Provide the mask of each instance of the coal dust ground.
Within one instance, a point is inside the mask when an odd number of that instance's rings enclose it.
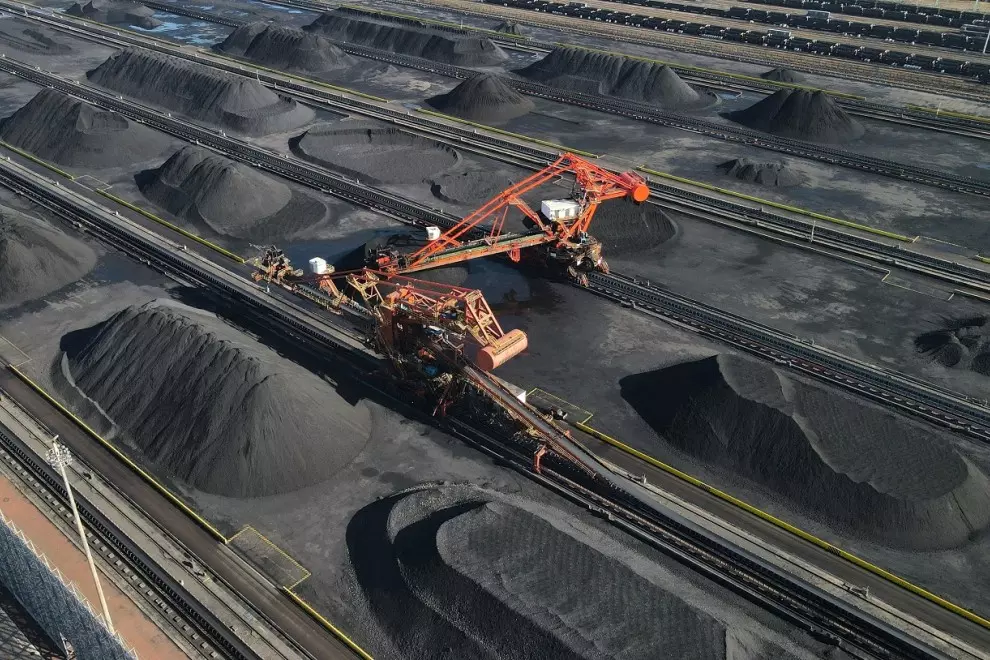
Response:
[[[443,143],[381,124],[353,121],[315,126],[295,138],[289,143],[294,154],[307,160],[353,176],[367,183],[406,183],[421,182],[453,168],[460,160],[459,152]]]
[[[741,397],[725,386],[713,387],[723,376],[705,381],[676,370],[693,369],[715,360],[748,361],[726,348],[565,285],[552,285],[535,293],[527,304],[500,303],[494,307],[503,326],[525,330],[530,340],[527,355],[500,368],[498,375],[527,389],[538,387],[594,414],[589,424],[611,436],[920,585],[978,612],[990,612],[990,596],[971,578],[990,569],[990,536],[982,526],[962,520],[950,493],[958,489],[979,520],[985,520],[986,475],[990,474],[990,450],[867,402],[788,372],[785,377],[757,378],[771,369],[762,362],[744,373],[752,398]],[[658,417],[680,410],[680,435],[661,433]],[[654,389],[660,375],[680,379],[672,391],[634,387],[646,380]],[[691,225],[679,217],[680,234],[658,251],[677,251]],[[712,410],[713,431],[688,413]],[[795,482],[815,488],[819,497],[789,490]],[[627,260],[607,256],[613,269],[627,274]],[[698,284],[714,288],[707,271],[693,273]],[[875,526],[850,518],[849,510],[865,515]],[[836,492],[846,500],[847,511],[833,505]],[[770,401],[775,392],[779,409],[751,402]],[[671,286],[663,277],[650,278],[660,286]],[[749,443],[761,429],[767,439]],[[790,411],[779,400],[797,402]],[[694,409],[689,398],[700,389]],[[667,405],[688,399],[687,407]],[[586,377],[575,378],[575,364]],[[630,395],[630,388],[643,392],[640,397]],[[745,296],[735,289],[728,295]],[[789,427],[793,435],[781,435]]]

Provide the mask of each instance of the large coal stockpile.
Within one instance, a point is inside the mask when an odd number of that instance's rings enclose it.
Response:
[[[245,134],[260,135],[291,130],[311,121],[314,116],[313,110],[290,99],[279,96],[254,79],[216,71],[205,66],[155,52],[128,49],[114,55],[86,75],[93,83],[143,101],[154,103],[192,118],[217,124]]]
[[[990,318],[982,315],[967,317],[942,319],[937,329],[925,332],[917,336],[914,341],[915,348],[920,353],[928,357],[934,362],[948,368],[968,369],[986,376],[990,376]]]
[[[290,148],[299,157],[349,175],[367,183],[419,183],[456,165],[461,158],[456,150],[440,142],[388,126],[358,121],[319,125],[290,140]]]
[[[436,657],[436,649],[444,649],[444,657],[507,660],[541,660],[587,658],[754,658],[795,657],[764,635],[742,616],[727,624],[677,587],[685,583],[643,557],[566,514],[542,505],[471,486],[433,485],[412,489],[367,507],[354,517],[348,527],[347,540],[354,569],[375,616],[393,644],[406,657]]]
[[[295,28],[256,22],[240,26],[215,48],[220,52],[248,59],[274,68],[312,73],[327,72],[352,66],[356,61],[322,36]]]
[[[153,301],[145,305],[128,307],[100,324],[74,336],[63,357],[62,370],[73,385],[112,420],[123,437],[168,474],[204,492],[231,497],[258,497],[293,491],[331,478],[361,451],[370,435],[370,412],[362,405],[353,406],[340,397],[327,382],[235,329],[215,315],[169,301]]]
[[[647,203],[640,205],[624,200],[612,200],[601,204],[591,222],[590,233],[602,242],[605,259],[610,255],[619,256],[645,251],[659,247],[675,237],[678,229],[676,224],[662,209],[659,205]]]
[[[86,244],[39,219],[5,207],[0,207],[0,305],[15,304],[41,297],[77,280],[90,271],[96,265],[97,255]]]
[[[135,123],[116,113],[103,110],[53,89],[44,89],[23,107],[0,123],[0,139],[48,161],[71,167],[108,168],[149,159],[160,155],[172,141],[168,137],[141,124]]]
[[[737,158],[718,164],[715,169],[726,175],[750,183],[771,187],[788,187],[797,185],[802,182],[802,177],[790,169],[787,164],[781,161],[769,162],[759,162],[744,158]]]
[[[518,71],[522,76],[557,87],[580,92],[616,96],[639,102],[656,104],[669,109],[694,107],[708,104],[714,100],[713,95],[700,93],[678,77],[670,67],[657,63],[571,47],[560,46],[555,48],[542,59]]]
[[[257,234],[259,224],[279,224],[278,216],[292,201],[293,191],[282,182],[264,175],[245,165],[232,161],[205,148],[189,145],[175,153],[157,169],[143,173],[136,178],[141,192],[149,199],[174,215],[206,227],[214,233],[243,238],[250,238]]]
[[[460,66],[489,66],[498,64],[508,59],[508,55],[488,38],[448,31],[441,31],[407,21],[394,23],[365,13],[344,8],[324,13],[304,29],[323,34],[333,40],[361,45]]]
[[[793,84],[803,82],[805,78],[802,74],[789,69],[778,67],[760,74],[760,77],[766,80]]]
[[[67,14],[109,24],[131,25],[147,29],[153,29],[163,24],[153,16],[155,11],[139,3],[126,0],[91,0],[84,5],[78,2],[74,3],[66,10]]]
[[[772,134],[814,142],[837,143],[858,139],[864,132],[863,126],[843,111],[829,95],[821,91],[785,89],[776,92],[746,109],[727,113],[728,118],[746,126]]]
[[[744,476],[793,501],[814,518],[824,518],[866,538],[902,549],[919,550],[945,549],[962,545],[976,532],[990,524],[990,481],[954,449],[951,440],[932,430],[910,424],[888,412],[867,406],[838,392],[794,381],[764,363],[728,355],[720,355],[625,378],[621,381],[622,395],[663,438],[703,461]]]
[[[503,122],[526,114],[534,109],[534,103],[527,97],[520,94],[507,85],[503,79],[492,73],[480,73],[464,81],[449,92],[427,99],[427,103],[441,112],[479,122]]]
[[[521,36],[520,26],[516,23],[511,21],[503,21],[494,27],[494,31],[506,34]]]

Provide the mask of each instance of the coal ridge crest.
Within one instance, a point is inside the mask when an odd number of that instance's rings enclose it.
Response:
[[[524,77],[557,87],[573,91],[619,97],[638,102],[655,104],[668,109],[700,107],[714,102],[715,98],[713,94],[696,90],[682,80],[673,69],[664,64],[566,46],[557,46],[544,58],[516,72]]]
[[[778,67],[760,74],[761,79],[773,81],[794,84],[804,82],[805,76],[795,71],[785,68]]]
[[[274,68],[312,73],[326,72],[349,67],[355,64],[355,60],[323,36],[300,29],[261,22],[254,22],[236,28],[215,50],[227,54],[248,59]]]
[[[498,64],[508,59],[508,55],[490,39],[449,30],[443,30],[410,21],[393,21],[383,17],[377,17],[339,7],[333,11],[324,13],[302,29],[323,34],[337,42],[347,42],[459,66],[489,66]]]
[[[0,205],[0,305],[11,305],[42,297],[78,280],[95,267],[97,260],[95,252],[83,242],[66,234],[56,227],[38,218]]]
[[[88,72],[87,77],[93,83],[131,97],[156,104],[195,119],[209,122],[249,135],[263,135],[291,130],[311,121],[315,115],[311,109],[291,99],[277,95],[256,80],[242,76],[215,71],[209,67],[159,53],[133,49],[126,49],[113,55],[98,67]]]
[[[524,115],[533,110],[535,106],[532,100],[509,87],[500,76],[490,73],[479,73],[463,81],[450,91],[427,99],[426,103],[443,113],[460,117],[477,122],[503,122]]]
[[[771,187],[788,187],[798,185],[803,181],[801,175],[792,171],[784,161],[767,162],[759,162],[744,158],[736,158],[719,164],[715,168],[724,174],[746,182]]]
[[[920,551],[952,548],[964,544],[972,535],[990,524],[990,480],[953,448],[949,438],[932,437],[933,432],[834,391],[794,381],[766,364],[726,354],[722,354],[628,377],[620,381],[622,396],[661,437],[698,459],[754,481],[792,501],[813,518],[828,520],[870,540],[900,548]]]
[[[214,314],[171,301],[157,300],[123,309],[104,322],[64,338],[61,369],[69,392],[81,393],[113,421],[122,437],[167,474],[207,493],[240,498],[260,497],[289,492],[329,479],[356,457],[370,438],[370,411],[362,404],[350,405],[324,380],[226,323]]]
[[[852,141],[861,137],[865,131],[864,126],[848,115],[826,92],[798,89],[782,89],[747,108],[725,114],[727,118],[751,128],[780,136],[822,143],[836,143]]]

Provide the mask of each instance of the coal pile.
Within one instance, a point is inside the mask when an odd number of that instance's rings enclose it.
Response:
[[[452,172],[434,177],[430,181],[431,191],[434,196],[442,201],[455,204],[479,205],[491,199],[514,183],[507,178],[503,179],[484,171]]]
[[[203,147],[189,145],[175,153],[159,168],[143,173],[136,178],[141,191],[147,198],[174,215],[209,229],[212,233],[249,239],[256,234],[257,224],[278,223],[277,215],[291,203],[293,195],[292,190],[282,182],[266,176],[246,165],[232,161]]]
[[[794,84],[803,82],[806,78],[801,74],[792,70],[778,67],[760,74],[760,77],[766,80]]]
[[[290,147],[297,156],[369,183],[419,183],[456,165],[460,159],[458,152],[443,143],[392,127],[358,121],[317,126],[290,141]]]
[[[495,660],[539,660],[609,658],[744,658],[794,657],[755,622],[743,617],[729,617],[698,595],[698,591],[657,563],[646,564],[642,555],[560,510],[473,486],[431,485],[408,490],[364,508],[348,524],[347,542],[355,573],[378,623],[404,657],[435,657],[437,648],[444,649],[444,657]]]
[[[130,25],[146,29],[153,29],[162,25],[161,21],[154,18],[154,11],[142,4],[125,0],[91,0],[84,5],[78,2],[71,5],[65,12],[70,15],[108,24],[125,25]]]
[[[258,22],[240,26],[215,48],[219,52],[251,60],[272,68],[311,73],[327,72],[352,66],[356,61],[324,37],[300,29]]]
[[[313,110],[290,99],[279,96],[254,79],[220,72],[205,66],[155,52],[128,49],[113,55],[97,68],[87,73],[90,82],[131,97],[156,104],[194,119],[208,122],[250,135],[263,135],[291,130],[311,121],[314,116]]]
[[[799,174],[792,172],[783,161],[769,162],[758,162],[745,158],[738,158],[718,164],[715,169],[726,175],[750,183],[754,183],[770,187],[786,187],[798,185],[802,182],[802,178]]]
[[[41,55],[64,55],[74,51],[70,45],[53,39],[50,35],[37,29],[29,28],[19,30],[15,28],[16,24],[0,25],[0,42],[26,52]]]
[[[914,340],[915,347],[918,352],[928,357],[934,362],[948,368],[967,369],[983,375],[990,375],[990,318],[981,315],[976,316],[941,320],[938,329],[919,334]]]
[[[668,109],[696,107],[710,103],[715,99],[712,94],[700,93],[683,81],[670,67],[657,63],[571,47],[562,47],[555,48],[542,59],[518,71],[522,76],[553,86],[577,92],[615,96],[639,102],[655,104]]]
[[[438,30],[412,21],[392,22],[363,12],[342,8],[324,13],[303,29],[324,35],[336,41],[356,44],[460,66],[489,66],[498,64],[508,59],[508,55],[488,38],[451,31]]]
[[[165,472],[204,492],[231,497],[259,497],[294,491],[330,478],[359,454],[370,435],[370,415],[366,406],[348,404],[327,382],[254,340],[211,313],[167,301],[156,301],[126,308],[99,325],[76,334],[65,352],[62,368],[69,381],[113,421],[120,435]]]
[[[449,92],[429,98],[426,102],[440,112],[464,118],[472,121],[497,123],[506,121],[526,114],[534,109],[534,103],[528,98],[520,94],[507,85],[501,77],[490,73],[480,73],[464,81]]]
[[[0,123],[0,139],[45,160],[69,167],[110,168],[155,157],[162,153],[172,141],[168,137],[141,124],[135,123],[116,113],[103,110],[53,89],[45,89],[39,92],[24,106]]]
[[[601,241],[606,259],[611,255],[620,256],[654,249],[673,239],[677,233],[677,225],[658,205],[650,203],[639,205],[623,200],[613,200],[601,204],[591,222],[590,233]]]
[[[64,233],[57,228],[39,219],[5,207],[0,207],[0,305],[15,304],[42,297],[80,279],[96,265],[97,255],[84,243]]]
[[[494,28],[494,31],[506,34],[521,36],[520,26],[516,23],[511,21],[503,21]]]
[[[782,89],[747,108],[726,114],[729,119],[754,129],[781,136],[822,143],[838,143],[857,139],[864,134],[864,127],[842,110],[829,95],[821,91]]]
[[[704,462],[743,476],[794,502],[812,518],[824,518],[870,540],[909,550],[932,550],[958,547],[990,523],[990,480],[954,449],[950,438],[835,391],[795,381],[763,363],[728,355],[720,355],[625,378],[621,381],[622,395],[665,440]]]

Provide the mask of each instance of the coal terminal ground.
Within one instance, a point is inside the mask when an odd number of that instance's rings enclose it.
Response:
[[[780,332],[760,335],[717,310],[704,312],[702,304],[656,289],[645,295],[639,285],[637,308],[662,307],[686,311],[694,317],[704,334],[718,338],[726,324],[745,340],[730,342],[738,346],[753,342],[760,353],[774,360],[779,352],[808,367],[802,370],[815,377],[867,395],[879,401],[982,440],[990,440],[990,410],[957,393],[942,390],[894,371],[861,363],[807,344],[796,337],[783,339]],[[279,157],[242,142],[173,118],[164,117],[139,105],[95,89],[77,85],[6,58],[0,64],[0,68],[33,81],[83,97],[178,137],[218,149],[229,157],[256,165],[276,174],[324,191],[414,225],[433,224],[443,227],[453,226],[458,219],[412,201],[349,181],[345,178],[300,162]],[[961,271],[967,274],[963,282],[983,288],[990,275],[980,269],[921,255],[905,258],[905,252],[868,239],[854,239],[835,231],[835,236],[859,249],[866,243],[872,243],[871,249],[891,254],[876,257],[880,262],[896,258],[905,263],[917,260],[916,267],[931,272],[941,271],[942,277],[959,281]],[[592,281],[601,292],[617,300],[631,297],[628,280],[618,280],[619,275],[605,276],[594,275]],[[546,162],[546,152],[502,141],[502,150],[536,153],[537,162]],[[709,204],[701,195],[698,203]]]
[[[917,182],[959,192],[990,196],[990,183],[922,167],[875,158],[823,145],[814,145],[804,141],[772,135],[740,127],[721,124],[661,110],[647,104],[604,96],[568,91],[531,81],[505,79],[506,83],[516,91],[528,95],[670,127],[678,128],[737,143],[750,145],[788,155],[802,157],[904,180]],[[465,79],[475,75],[474,71],[452,65],[347,43],[337,43],[347,53],[458,79]],[[922,117],[904,117],[903,111],[865,105],[864,115],[900,123],[930,126],[938,124]],[[947,131],[970,136],[987,137],[987,126],[963,120]],[[109,39],[113,31],[97,26],[70,23],[69,19],[51,19],[59,24],[72,27]],[[119,36],[123,43],[137,44],[172,54],[178,53],[158,43],[127,36]],[[205,20],[206,12],[190,12]],[[231,21],[223,20],[221,24],[228,25]]]
[[[635,298],[627,295],[626,300],[622,301],[628,306],[634,304],[638,307],[641,305],[645,307],[649,305],[655,304],[655,299],[651,296],[648,298],[640,298],[638,302]],[[479,149],[478,153],[483,153],[485,148],[491,148],[489,147],[485,147],[483,143],[479,141],[476,145],[471,147],[471,149]],[[674,321],[676,323],[684,323],[686,318],[687,317],[683,317]],[[716,326],[708,326],[715,329],[715,336],[719,332],[724,332],[724,330],[719,330]],[[511,157],[516,160],[512,161],[522,163],[518,156],[513,156]],[[392,202],[386,202],[386,204],[390,204],[395,201],[395,196],[386,196],[391,198]],[[776,360],[784,359],[779,355],[772,357]],[[835,371],[831,374],[826,374],[825,380],[830,376],[835,376]],[[633,286],[641,286],[645,283],[637,283],[633,282]],[[319,172],[319,170],[311,168],[311,172]],[[503,158],[509,159],[510,156],[503,154]],[[656,288],[652,286],[646,286],[646,288],[651,289]],[[742,344],[744,350],[746,350],[746,343]],[[725,221],[725,214],[720,218]],[[844,374],[840,373],[838,375],[844,378]],[[691,319],[687,319],[688,324],[690,325]],[[650,310],[644,310],[645,313],[649,313]],[[841,377],[838,382],[842,382]],[[393,211],[396,209],[393,205]],[[534,156],[534,159],[539,157]],[[736,340],[734,336],[733,341]],[[613,288],[613,294],[615,291]],[[704,330],[708,332],[708,329]],[[656,194],[656,189],[654,191]],[[424,206],[423,208],[428,208]]]
[[[596,466],[592,468],[599,477],[589,482],[586,474],[566,461],[549,457],[544,477],[533,477],[547,487],[561,491],[590,507],[602,507],[620,520],[616,523],[661,546],[697,569],[734,584],[758,602],[789,613],[798,624],[824,638],[845,643],[874,655],[913,658],[938,657],[931,652],[913,645],[889,629],[853,616],[805,587],[795,587],[773,571],[767,571],[756,562],[707,539],[677,521],[665,518],[629,492],[623,494],[622,482]],[[302,333],[321,350],[331,349],[335,353],[350,342],[341,339],[339,331],[321,323],[289,301],[283,303],[248,284],[244,278],[197,255],[181,252],[154,234],[116,218],[110,211],[76,197],[22,168],[2,163],[1,182],[68,219],[80,222],[98,235],[108,236],[112,244],[151,260],[160,268],[228,296],[240,297],[263,316],[295,334]],[[462,427],[471,436],[471,442],[516,464],[529,465],[528,452],[506,445],[509,439],[493,436],[471,424]],[[515,407],[518,414],[529,416],[533,425],[559,437],[562,433],[477,371],[473,376],[505,405]],[[463,424],[455,420],[454,429]],[[585,453],[576,447],[578,456]]]

